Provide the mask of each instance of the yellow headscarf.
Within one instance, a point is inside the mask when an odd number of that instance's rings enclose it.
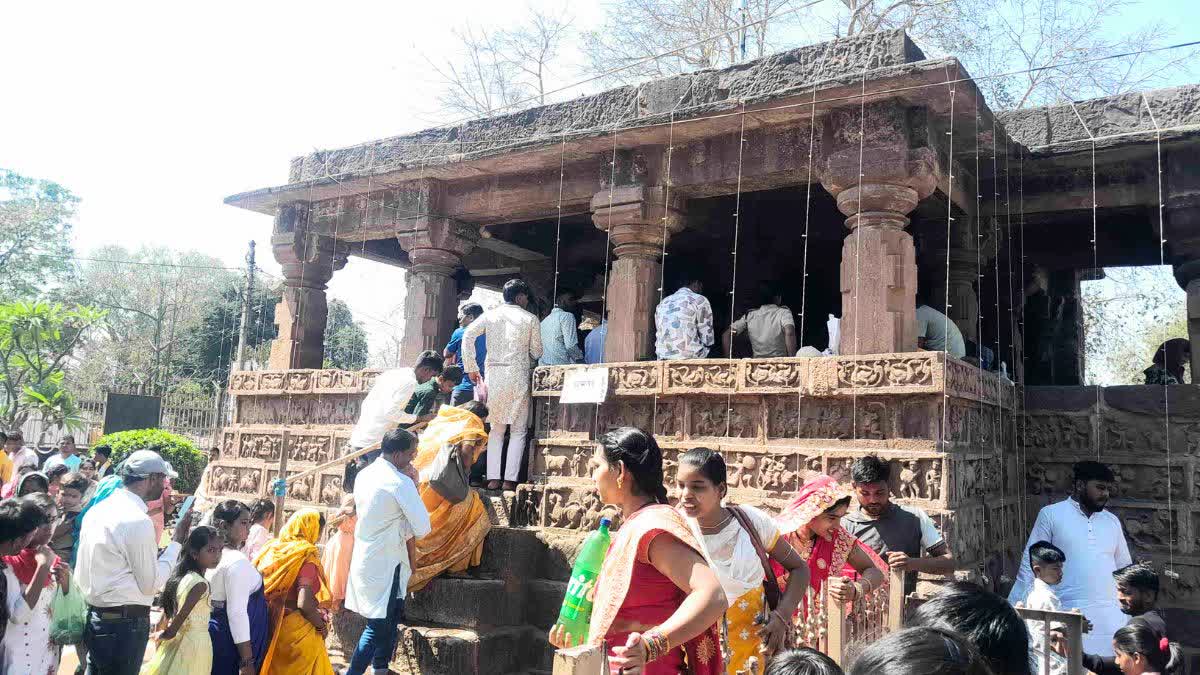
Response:
[[[320,577],[320,586],[315,599],[320,603],[328,602],[331,598],[317,545],[321,531],[319,510],[311,508],[305,508],[295,512],[283,527],[278,537],[269,541],[253,562],[264,578],[264,592],[270,601],[276,596],[281,600],[291,591],[304,564],[310,562],[316,566]]]
[[[467,410],[458,407],[442,406],[437,415],[420,435],[417,455],[412,464],[418,471],[429,465],[436,457],[439,451],[445,446],[472,439],[479,439],[472,462],[476,459],[483,449],[488,437],[482,420],[476,415]]]

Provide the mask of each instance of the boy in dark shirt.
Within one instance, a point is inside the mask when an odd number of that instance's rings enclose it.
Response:
[[[437,411],[438,405],[447,401],[449,395],[462,378],[464,372],[460,366],[446,366],[438,377],[431,379],[424,384],[417,386],[405,408],[404,412],[417,416],[416,424],[433,418]]]

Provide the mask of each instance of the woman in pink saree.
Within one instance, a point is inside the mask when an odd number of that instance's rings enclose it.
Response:
[[[820,475],[807,482],[776,520],[783,537],[808,561],[810,572],[810,586],[814,592],[820,592],[827,584],[829,601],[850,602],[886,584],[887,565],[877,554],[841,526],[841,520],[850,506],[851,491],[828,475]],[[773,564],[782,584],[786,582],[786,572],[777,563]],[[807,617],[807,600],[796,612],[801,620]]]

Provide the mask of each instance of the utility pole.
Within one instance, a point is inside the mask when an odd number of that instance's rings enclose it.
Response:
[[[236,360],[236,370],[245,370],[245,355],[247,344],[247,334],[249,325],[254,285],[255,263],[255,241],[251,240],[249,244],[249,249],[246,259],[247,265],[246,280],[243,298]]]

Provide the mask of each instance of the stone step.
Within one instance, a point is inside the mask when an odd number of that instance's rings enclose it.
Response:
[[[539,579],[528,581],[525,585],[525,620],[528,624],[548,631],[553,625],[556,620],[566,593],[567,582]]]
[[[569,579],[572,564],[587,533],[563,530],[493,527],[485,541],[481,564],[477,571],[481,576],[498,578],[541,579],[564,581]]]
[[[530,626],[516,626],[477,631],[468,629],[431,626],[405,626],[402,630],[397,651],[390,668],[399,673],[421,675],[504,675],[537,671],[548,672],[552,669],[553,648],[548,644],[546,632]]]
[[[456,626],[472,629],[485,627],[517,626],[524,623],[524,599],[517,586],[502,579],[487,579],[456,577],[440,577],[433,580],[424,588],[410,596],[405,606],[405,613],[408,621],[419,624],[434,624]]]

